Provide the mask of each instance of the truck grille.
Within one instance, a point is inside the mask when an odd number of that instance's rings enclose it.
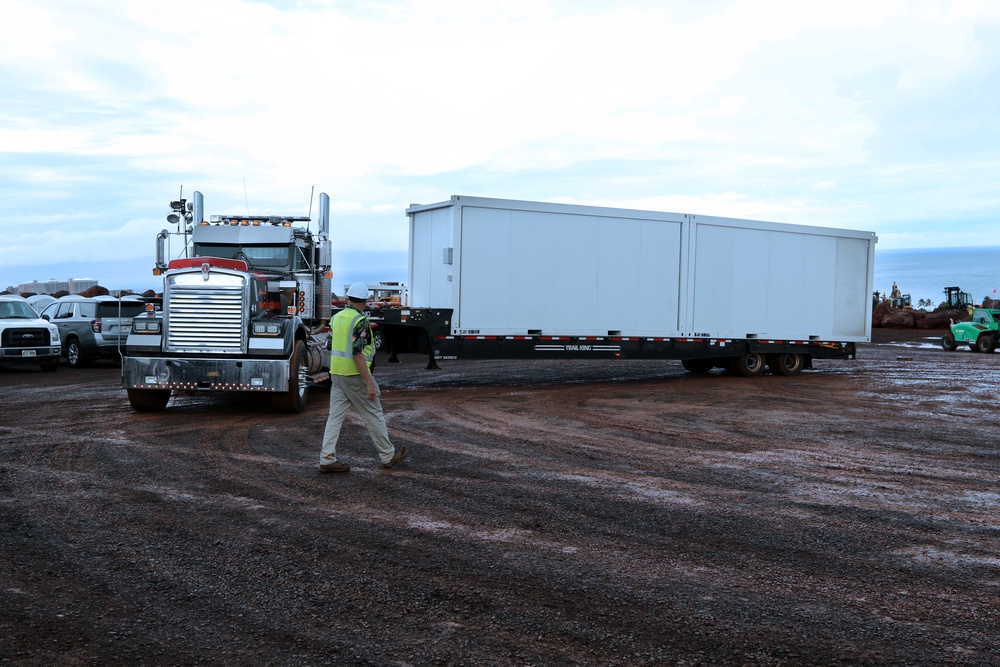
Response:
[[[173,285],[170,289],[166,323],[166,350],[174,352],[221,352],[238,353],[245,352],[243,313],[244,291],[241,286],[205,286]]]
[[[44,328],[8,328],[3,330],[0,342],[0,347],[27,348],[51,345],[49,331]]]

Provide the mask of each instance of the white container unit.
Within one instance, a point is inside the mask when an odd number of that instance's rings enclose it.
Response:
[[[684,214],[459,196],[446,202],[409,207],[411,307],[451,309],[451,336],[515,336],[822,341],[860,342],[870,340],[875,234],[868,232]]]

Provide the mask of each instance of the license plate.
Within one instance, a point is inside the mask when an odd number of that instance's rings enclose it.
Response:
[[[21,356],[24,357],[35,357],[36,355],[36,351],[34,350],[22,350],[22,352]]]

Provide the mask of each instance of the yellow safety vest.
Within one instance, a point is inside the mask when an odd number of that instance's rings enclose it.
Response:
[[[363,314],[350,307],[345,307],[331,319],[331,354],[330,371],[332,375],[347,376],[353,376],[359,374],[353,358],[352,349],[353,338],[352,333],[359,319],[366,318]],[[375,352],[370,323],[366,321],[368,328],[368,342],[363,349],[364,356],[370,371]]]

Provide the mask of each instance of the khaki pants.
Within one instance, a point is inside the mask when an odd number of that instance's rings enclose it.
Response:
[[[364,420],[369,436],[376,449],[383,464],[387,463],[394,455],[395,449],[388,437],[384,416],[380,401],[380,390],[376,381],[376,397],[368,401],[366,385],[360,375],[348,376],[333,375],[330,393],[330,410],[324,433],[320,459],[320,464],[329,464],[337,461],[336,448],[341,428],[349,409],[352,405]]]

